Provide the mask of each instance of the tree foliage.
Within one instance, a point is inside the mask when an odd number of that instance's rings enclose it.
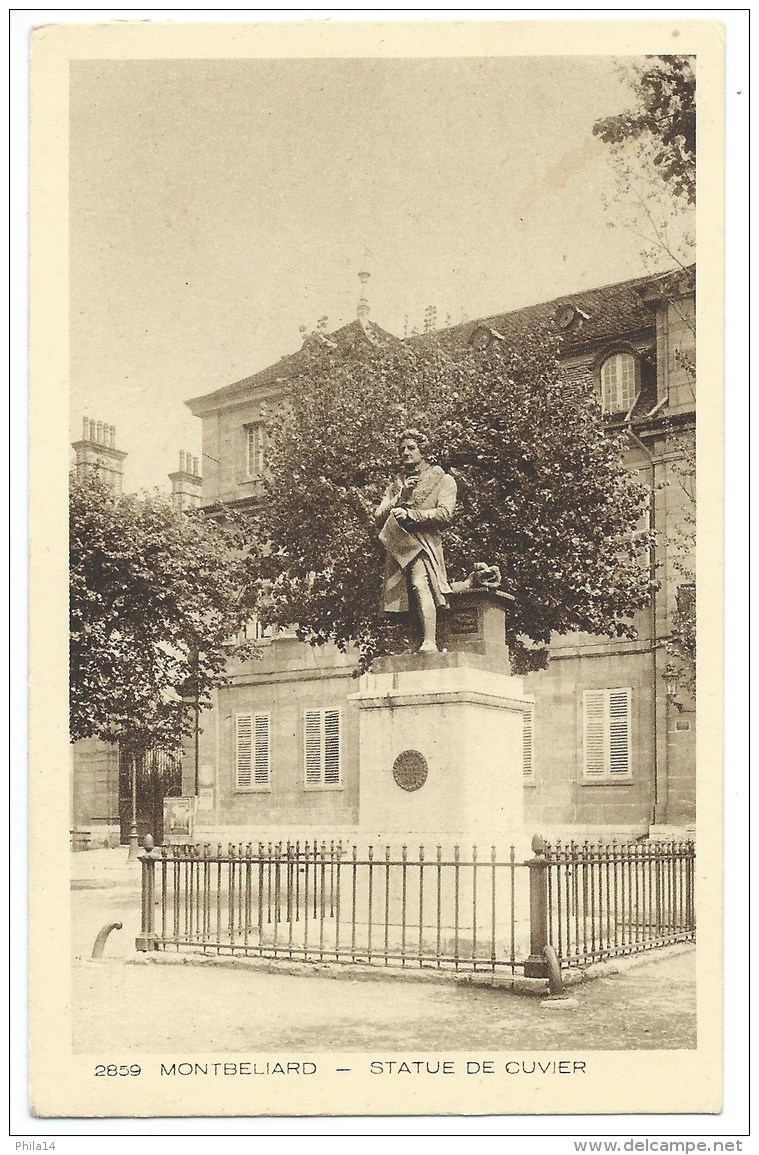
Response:
[[[639,142],[653,146],[652,163],[672,193],[692,205],[696,199],[696,82],[692,59],[686,56],[648,56],[644,63],[632,65],[627,73],[635,98],[635,108],[601,119],[594,124],[593,133],[614,148]]]
[[[267,493],[256,531],[271,546],[252,563],[255,576],[271,582],[270,621],[299,624],[301,636],[317,645],[331,639],[344,648],[356,640],[364,664],[396,646],[392,627],[379,611],[384,556],[372,514],[398,461],[396,437],[409,424],[429,432],[436,461],[454,473],[459,483],[457,514],[443,541],[450,578],[463,580],[477,561],[500,564],[503,589],[515,597],[509,619],[509,643],[516,654],[547,643],[552,632],[584,630],[599,634],[633,636],[630,616],[647,603],[652,589],[643,556],[650,542],[647,532],[635,532],[649,497],[622,466],[620,442],[608,435],[596,401],[585,385],[560,377],[555,338],[533,333],[517,348],[495,340],[486,351],[446,349],[438,339],[355,347],[347,353],[314,351],[306,371],[294,382],[288,404],[269,420]]]
[[[668,448],[672,458],[669,463],[670,484],[679,490],[679,499],[675,503],[678,515],[669,531],[667,547],[668,560],[673,580],[678,584],[678,597],[671,619],[667,650],[668,659],[678,674],[680,686],[687,695],[695,696],[697,644],[696,621],[696,584],[695,565],[696,543],[696,449],[694,436],[670,433]]]
[[[671,632],[667,644],[667,655],[678,676],[680,689],[691,698],[695,696],[696,686],[696,672],[697,644],[695,583],[690,583],[689,596],[681,596],[672,618]]]
[[[598,120],[592,131],[610,146],[609,158],[615,178],[612,193],[604,196],[608,229],[623,229],[639,240],[643,265],[654,274],[674,265],[686,269],[695,259],[696,135],[695,77],[691,59],[683,56],[645,57],[642,63],[621,63],[619,69],[632,90],[634,105],[630,110]]]
[[[196,703],[201,710],[210,705],[212,688],[223,681],[231,636],[240,629],[246,615],[239,598],[244,576],[241,532],[230,524],[218,524],[199,513],[181,514],[162,496],[115,495],[96,478],[71,482],[70,500],[70,739],[94,737],[136,748],[152,745],[174,748],[190,730]]]

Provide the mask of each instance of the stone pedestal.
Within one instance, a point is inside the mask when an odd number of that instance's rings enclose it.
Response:
[[[513,842],[520,856],[528,854],[523,825],[523,713],[533,701],[525,696],[521,679],[511,675],[504,635],[506,598],[497,594],[483,592],[452,595],[450,611],[440,615],[439,636],[447,648],[442,653],[397,655],[378,660],[352,697],[359,707],[360,823],[361,842],[418,848],[423,843],[429,853],[441,843],[447,852],[456,844],[468,853],[476,843],[482,853],[495,844],[503,854]]]
[[[449,609],[438,612],[438,626],[437,631],[439,648],[448,653],[471,653],[488,657],[488,668],[510,674],[509,653],[505,643],[506,616],[512,597],[499,591],[470,590],[456,593],[449,597]]]
[[[383,935],[391,942],[399,935],[416,935],[432,955],[526,954],[529,946],[528,870],[507,864],[528,860],[530,837],[523,824],[523,715],[533,701],[525,695],[521,678],[512,675],[505,640],[505,597],[483,592],[452,596],[450,610],[439,619],[438,639],[445,652],[395,655],[378,660],[352,697],[359,709],[360,790],[358,844],[374,848],[376,888],[370,913],[367,885],[359,885],[356,918],[360,933],[369,934],[379,909]],[[387,856],[396,864],[386,872],[382,863]]]

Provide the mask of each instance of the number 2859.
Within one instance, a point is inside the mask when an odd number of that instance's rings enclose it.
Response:
[[[141,1067],[137,1064],[128,1065],[122,1064],[118,1065],[114,1064],[97,1064],[94,1073],[96,1077],[100,1076],[107,1077],[130,1076],[139,1076],[141,1073]]]

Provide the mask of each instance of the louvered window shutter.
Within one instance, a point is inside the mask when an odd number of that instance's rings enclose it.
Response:
[[[609,772],[611,776],[629,775],[629,731],[630,693],[629,689],[616,689],[609,691]]]
[[[590,779],[609,779],[630,776],[630,727],[631,691],[628,687],[606,690],[587,690],[583,694],[584,732],[584,776]]]
[[[524,710],[523,717],[523,774],[525,778],[531,778],[533,773],[533,709]]]
[[[270,718],[268,714],[256,714],[254,722],[254,735],[255,739],[254,752],[255,757],[254,770],[254,780],[256,786],[265,786],[269,784],[270,761]]]
[[[241,789],[250,788],[252,780],[252,741],[253,719],[251,714],[237,715],[236,722],[236,788]]]
[[[337,784],[340,780],[340,714],[338,710],[324,710],[324,784]]]
[[[321,780],[322,769],[321,746],[321,712],[317,710],[306,710],[304,721],[305,765],[305,776],[307,784],[319,784]]]
[[[588,690],[583,692],[584,733],[584,775],[590,778],[600,778],[605,776],[606,770],[606,690]]]
[[[306,785],[340,785],[340,711],[335,709],[305,711],[304,718],[305,775]]]

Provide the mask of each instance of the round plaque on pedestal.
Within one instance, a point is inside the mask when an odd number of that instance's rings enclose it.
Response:
[[[393,765],[393,776],[397,785],[407,791],[416,791],[424,785],[428,774],[427,762],[421,753],[415,750],[406,750],[397,756]]]

